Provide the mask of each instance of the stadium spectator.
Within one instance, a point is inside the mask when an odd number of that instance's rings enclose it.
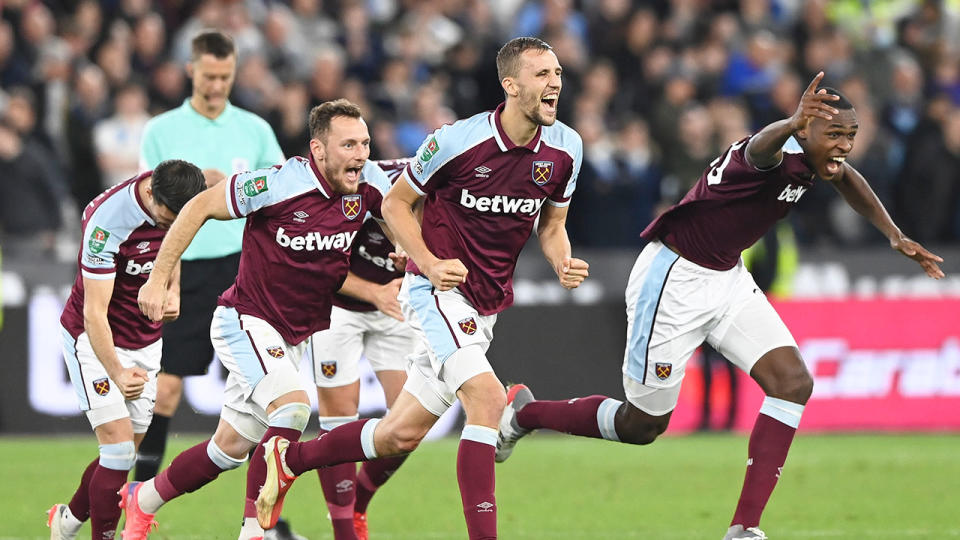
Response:
[[[149,274],[162,240],[181,208],[205,187],[203,175],[195,165],[179,160],[169,160],[108,190],[88,205],[83,214],[81,250],[78,255],[78,274],[60,319],[63,354],[81,409],[85,412],[99,442],[99,454],[82,473],[80,483],[69,504],[55,504],[50,508],[48,523],[53,539],[74,539],[83,522],[90,520],[93,539],[114,539],[121,512],[119,491],[135,461],[136,448],[151,421],[161,349],[161,322],[176,319],[179,313],[178,279],[169,280],[170,289],[155,321],[148,321],[137,313],[136,293]]]
[[[687,359],[705,341],[754,378],[766,395],[750,436],[746,476],[738,504],[724,540],[762,540],[768,537],[759,529],[760,517],[781,473],[791,444],[814,384],[792,336],[744,266],[740,254],[784,217],[818,177],[830,183],[848,202],[888,237],[891,248],[916,261],[932,279],[945,276],[937,264],[943,260],[904,235],[889,216],[859,172],[843,162],[854,143],[858,127],[854,106],[834,89],[819,86],[824,75],[821,71],[805,90],[795,113],[728,147],[680,202],[655,220],[642,234],[649,242],[636,261],[627,286],[627,340],[622,372],[627,403],[600,395],[561,401],[537,401],[525,384],[510,386],[496,450],[498,462],[508,458],[518,440],[535,429],[546,428],[570,434],[636,444],[650,444],[666,430],[678,399]]]
[[[139,169],[139,152],[144,129],[149,118],[146,108],[147,104],[147,97],[143,88],[137,83],[129,83],[119,89],[115,98],[115,110],[113,115],[97,122],[93,129],[93,138],[99,167],[103,174],[104,189],[135,175]]]
[[[75,75],[72,102],[68,113],[66,134],[70,153],[70,164],[72,172],[70,176],[71,189],[77,208],[82,208],[108,185],[103,181],[104,173],[100,167],[95,146],[94,128],[98,122],[109,114],[109,93],[106,80],[102,71],[96,64],[89,64],[79,69]]]
[[[49,256],[53,253],[56,232],[60,229],[62,220],[60,209],[66,190],[59,177],[50,174],[50,168],[44,163],[48,158],[35,147],[24,144],[18,132],[7,121],[0,121],[0,174],[3,180],[2,192],[7,194],[0,199],[0,241],[6,249],[8,256],[21,256],[32,253],[39,253]]]

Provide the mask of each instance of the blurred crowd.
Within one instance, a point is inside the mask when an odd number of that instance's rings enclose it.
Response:
[[[552,44],[565,70],[559,117],[584,137],[584,164],[568,223],[575,246],[636,247],[640,231],[657,213],[680,198],[724,147],[771,121],[792,115],[802,91],[818,70],[826,71],[825,83],[843,91],[858,110],[860,129],[849,162],[865,173],[879,197],[908,235],[931,244],[960,241],[960,1],[956,0],[341,0],[49,0],[4,0],[0,27],[0,233],[5,243],[25,239],[50,251],[75,231],[78,211],[103,189],[138,172],[139,139],[149,117],[180,105],[191,90],[185,70],[191,37],[206,27],[230,32],[238,45],[238,73],[230,101],[270,121],[287,156],[306,153],[309,107],[342,96],[360,104],[371,127],[374,159],[411,156],[428,133],[444,124],[494,107],[503,99],[493,59],[502,42],[517,35],[537,35]],[[790,219],[799,244],[860,245],[884,241],[848,209],[830,187],[820,186],[807,193]]]

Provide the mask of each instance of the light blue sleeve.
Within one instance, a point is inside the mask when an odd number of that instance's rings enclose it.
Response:
[[[363,180],[375,187],[384,195],[388,192],[391,186],[391,181],[387,174],[373,161],[367,160],[362,170]]]
[[[443,126],[430,135],[419,148],[415,157],[407,169],[410,186],[419,194],[424,196],[427,192],[435,190],[438,186],[437,181],[432,179],[439,170],[450,161],[492,135],[490,131],[488,118],[490,113],[482,113],[467,119],[458,121],[451,125]]]
[[[118,196],[106,201],[96,209],[85,225],[82,234],[81,254],[80,259],[81,273],[85,278],[101,280],[114,279],[116,272],[116,257],[120,246],[126,239],[131,231],[130,227],[123,224],[127,219],[126,210],[123,206],[121,197],[126,197],[126,192],[120,192]]]
[[[583,144],[580,135],[574,130],[559,122],[553,126],[544,129],[543,141],[550,146],[566,153],[572,159],[572,165],[569,175],[562,190],[558,189],[549,196],[548,203],[555,206],[567,206],[576,188],[578,177],[582,167],[583,151]]]
[[[310,172],[298,170],[304,167],[295,159],[291,159],[280,167],[275,166],[236,174],[229,179],[229,183],[226,190],[227,206],[232,217],[236,218],[246,216],[267,206],[280,202],[308,190],[310,186],[305,187],[298,177],[297,172]]]

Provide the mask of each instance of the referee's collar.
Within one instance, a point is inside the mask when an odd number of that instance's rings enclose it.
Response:
[[[191,101],[191,97],[186,98],[182,107],[187,110],[191,114],[204,121],[219,125],[226,121],[226,120],[231,114],[234,108],[231,102],[227,100],[223,111],[215,118],[211,119],[201,114],[194,108],[190,102]]]

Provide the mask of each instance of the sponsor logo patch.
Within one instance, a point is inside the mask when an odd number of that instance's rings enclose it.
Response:
[[[359,215],[362,205],[361,194],[352,194],[350,195],[343,195],[341,199],[343,212],[344,216],[351,220],[355,219]]]
[[[294,216],[293,221],[301,223],[304,223],[306,218],[309,217],[309,214],[301,210],[297,210],[299,211],[294,212]]]
[[[480,178],[489,178],[489,173],[492,172],[492,169],[486,166],[482,165],[474,169],[476,173],[475,177]]]
[[[474,317],[469,317],[458,321],[459,327],[464,334],[468,335],[472,335],[476,333],[477,327]]]
[[[321,373],[327,378],[331,378],[335,376],[337,372],[337,361],[321,361]]]
[[[536,184],[541,186],[547,183],[552,177],[554,162],[550,161],[534,161],[532,165],[532,179]]]
[[[268,191],[267,180],[267,176],[261,176],[247,180],[243,185],[243,191],[246,196],[252,197],[264,192]]]
[[[420,161],[425,163],[431,159],[439,150],[439,146],[435,138],[436,137],[431,137],[424,147],[423,151],[420,156]]]
[[[285,352],[283,348],[279,346],[271,346],[266,348],[267,353],[271,356],[275,358],[282,358],[285,356]]]
[[[95,227],[90,236],[88,243],[89,250],[93,253],[100,253],[103,249],[111,233],[99,227]]]
[[[98,395],[103,396],[107,395],[110,390],[110,382],[108,378],[100,378],[92,381],[92,385],[93,389]]]
[[[672,371],[672,363],[665,363],[657,362],[655,365],[655,373],[658,379],[662,380],[666,380],[671,375]]]
[[[140,250],[140,253],[143,253],[149,250],[150,244],[150,242],[146,241],[137,244],[136,247],[137,250]]]

